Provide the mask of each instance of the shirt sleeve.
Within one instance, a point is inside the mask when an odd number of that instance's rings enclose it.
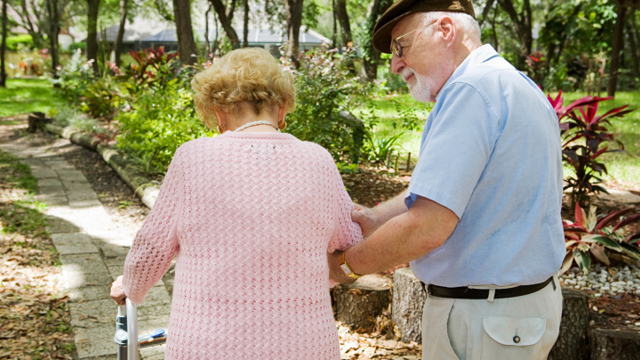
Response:
[[[419,196],[429,199],[451,210],[461,219],[479,179],[480,179],[492,153],[498,134],[498,118],[486,99],[473,86],[463,83],[449,85],[440,96],[442,102],[427,123],[419,160],[414,170],[404,203],[410,208]]]
[[[147,292],[157,283],[168,269],[172,259],[178,247],[178,236],[177,229],[181,205],[183,187],[182,180],[182,172],[180,164],[180,149],[178,149],[170,165],[162,185],[157,199],[152,209],[135,238],[125,261],[123,282],[126,296],[135,304],[139,304],[143,302]]]

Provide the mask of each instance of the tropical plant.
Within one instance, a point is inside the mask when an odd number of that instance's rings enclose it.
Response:
[[[375,164],[384,165],[387,160],[392,153],[395,152],[397,142],[404,133],[404,132],[392,136],[384,137],[379,137],[371,133],[366,137],[366,141],[363,147],[363,156],[369,161]]]
[[[562,267],[562,272],[568,271],[574,261],[586,274],[589,270],[591,265],[591,256],[606,265],[610,265],[610,258],[613,258],[612,252],[618,256],[614,256],[628,264],[640,265],[640,249],[637,245],[640,240],[640,232],[629,234],[623,229],[628,225],[640,220],[640,214],[634,214],[624,217],[637,209],[633,207],[613,212],[603,216],[596,215],[596,208],[592,206],[588,214],[576,203],[575,208],[575,223],[567,220],[563,220],[566,250],[566,255]]]
[[[168,81],[176,77],[176,74],[181,70],[182,66],[180,62],[176,60],[177,56],[176,52],[166,53],[162,45],[156,50],[149,48],[142,51],[131,50],[129,53],[136,63],[131,64],[117,71],[122,71],[121,80],[132,79],[132,93],[138,93],[144,85],[156,81],[158,86],[162,86]]]
[[[597,115],[598,106],[600,102],[612,99],[612,97],[600,97],[588,96],[577,100],[563,108],[562,90],[555,99],[548,95],[548,99],[555,110],[559,120],[562,139],[562,148],[563,162],[571,167],[574,171],[574,175],[568,176],[565,180],[567,184],[563,189],[572,189],[572,207],[577,203],[586,207],[590,201],[588,194],[596,192],[607,192],[601,185],[603,175],[608,173],[606,166],[599,158],[603,154],[613,152],[624,152],[624,145],[619,141],[614,139],[614,134],[605,126],[610,124],[609,119],[616,117],[621,117],[634,110],[626,109],[628,105],[615,108],[602,115]],[[607,146],[602,145],[608,142],[613,142],[619,145],[620,149],[611,149]]]
[[[96,77],[92,69],[92,64],[93,60],[85,61],[80,50],[77,50],[64,68],[60,71],[58,80],[52,80],[52,82],[60,84],[60,91],[63,98],[67,103],[77,106],[81,103],[81,99],[88,86],[93,83]]]

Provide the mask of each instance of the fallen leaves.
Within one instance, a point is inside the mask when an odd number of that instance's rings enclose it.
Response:
[[[45,231],[46,218],[38,209],[38,205],[26,191],[6,186],[12,182],[6,179],[19,178],[17,172],[24,168],[0,167],[0,183],[6,184],[0,188],[0,256],[0,359],[34,360],[39,359],[71,359],[73,350],[73,338],[70,327],[70,316],[67,303],[69,299],[60,293],[59,286],[61,271],[55,265],[59,260],[52,243]]]

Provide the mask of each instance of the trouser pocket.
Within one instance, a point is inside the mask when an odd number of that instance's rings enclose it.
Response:
[[[482,359],[490,360],[501,359],[545,359],[549,351],[555,340],[555,336],[544,336],[547,329],[547,322],[545,317],[522,317],[494,316],[482,318],[482,324],[484,333],[482,345]]]

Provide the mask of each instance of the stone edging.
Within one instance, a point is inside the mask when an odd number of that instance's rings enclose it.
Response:
[[[90,134],[80,132],[69,127],[64,128],[51,124],[45,124],[44,129],[49,132],[60,136],[69,140],[73,143],[98,153],[108,165],[110,165],[116,172],[131,188],[147,207],[152,208],[157,198],[160,188],[156,185],[152,184],[151,181],[138,171],[134,169],[121,153],[114,147],[103,145],[98,138]]]

